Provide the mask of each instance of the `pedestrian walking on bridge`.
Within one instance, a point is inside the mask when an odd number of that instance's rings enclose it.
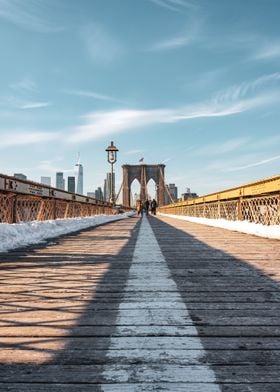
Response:
[[[149,214],[150,201],[147,199],[144,203],[145,210],[147,215]]]
[[[151,211],[153,215],[157,215],[156,214],[157,203],[155,199],[153,199],[151,203]]]
[[[141,200],[137,200],[136,208],[138,216],[141,214],[142,217],[143,215],[143,204]]]

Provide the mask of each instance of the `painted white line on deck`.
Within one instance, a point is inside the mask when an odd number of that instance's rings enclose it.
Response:
[[[200,392],[220,392],[220,387],[216,383],[215,375],[212,369],[199,360],[205,357],[205,351],[198,336],[187,309],[178,291],[177,285],[172,278],[166,262],[147,218],[143,217],[138,235],[125,291],[123,303],[120,304],[118,316],[116,322],[117,334],[125,333],[129,329],[128,324],[129,317],[131,317],[131,326],[137,321],[137,326],[144,326],[148,336],[137,336],[127,339],[115,337],[111,339],[111,343],[107,354],[108,362],[103,373],[104,383],[102,387],[102,391],[112,391],[112,386],[106,384],[114,383],[115,387],[120,383],[151,383],[156,387],[148,390],[154,390],[177,391],[178,382],[185,391],[191,391],[196,382]],[[157,300],[157,292],[166,292],[166,309],[162,303],[162,296]],[[178,336],[178,328],[187,335],[193,336]],[[143,304],[146,300],[148,305],[144,310]],[[151,304],[151,292],[155,298]],[[138,290],[141,285],[141,296]],[[132,384],[129,390],[134,391]],[[126,312],[129,307],[131,312]]]

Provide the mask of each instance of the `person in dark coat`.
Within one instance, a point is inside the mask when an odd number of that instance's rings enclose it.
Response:
[[[145,210],[147,215],[149,214],[149,210],[150,204],[149,200],[147,199],[144,203]]]
[[[153,199],[151,203],[151,211],[153,215],[157,215],[156,214],[157,203],[155,199]]]

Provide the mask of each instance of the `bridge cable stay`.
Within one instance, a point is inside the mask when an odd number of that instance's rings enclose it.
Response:
[[[147,200],[149,195],[148,194],[147,181],[146,170],[144,170],[144,177],[145,191],[145,200]]]
[[[121,191],[122,191],[123,185],[123,180],[120,186],[119,190],[115,199],[117,203],[118,198],[119,199]]]
[[[172,203],[175,203],[175,201],[172,195],[171,194],[168,186],[166,186],[165,181],[162,170],[161,166],[160,169],[160,174],[163,181],[165,191],[166,191]]]

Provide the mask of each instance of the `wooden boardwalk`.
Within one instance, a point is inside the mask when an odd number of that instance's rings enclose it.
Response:
[[[164,217],[127,219],[52,240],[43,245],[20,249],[0,255],[1,267],[0,306],[0,391],[34,392],[145,391],[218,392],[280,392],[280,242]]]

